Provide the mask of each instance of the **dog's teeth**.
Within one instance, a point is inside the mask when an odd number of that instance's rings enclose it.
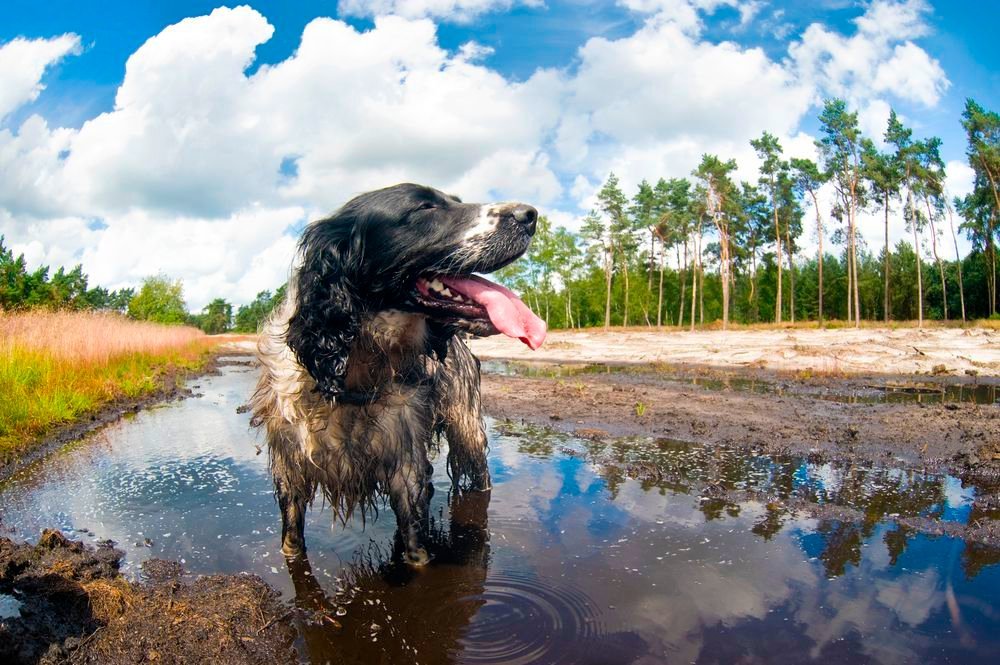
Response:
[[[438,279],[434,279],[429,285],[432,290],[440,291],[445,288],[443,284]]]
[[[450,290],[451,289],[445,288],[441,291],[441,294],[445,296],[450,298],[454,296],[453,295]]]

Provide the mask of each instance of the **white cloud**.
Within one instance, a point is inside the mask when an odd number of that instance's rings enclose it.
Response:
[[[656,22],[670,22],[688,34],[696,35],[700,33],[704,26],[701,16],[714,14],[720,7],[729,7],[735,9],[739,14],[738,28],[745,28],[766,4],[760,0],[619,0],[618,4],[640,14],[654,14]]]
[[[343,16],[368,17],[396,15],[408,18],[423,18],[430,17],[458,23],[465,23],[483,14],[500,11],[506,11],[517,5],[536,7],[543,5],[543,0],[341,0],[337,6],[339,14]]]
[[[594,38],[580,49],[578,73],[566,83],[567,98],[555,144],[556,154],[569,165],[586,171],[590,181],[603,181],[609,171],[615,171],[628,191],[642,179],[688,175],[706,151],[732,157],[748,169],[745,177],[757,177],[749,172],[757,162],[748,141],[767,129],[780,137],[791,136],[813,100],[813,89],[802,85],[787,68],[769,59],[761,49],[744,49],[729,41],[717,44],[701,41],[673,21],[651,21],[633,35],[616,40]]]
[[[945,164],[946,174],[946,191],[950,197],[963,197],[968,194],[974,189],[975,171],[970,167],[966,161],[950,160]]]
[[[892,58],[877,65],[872,86],[875,91],[893,94],[902,99],[917,102],[929,107],[936,104],[949,85],[948,81],[939,63],[928,55],[924,50],[909,42],[894,47]]]
[[[41,82],[42,77],[46,69],[62,60],[67,55],[80,53],[80,38],[74,34],[65,34],[51,39],[32,39],[16,38],[0,46],[0,122],[11,112],[26,103],[35,100],[44,88]]]
[[[931,31],[925,20],[925,15],[931,12],[931,8],[925,0],[875,0],[864,14],[855,20],[860,33],[885,39],[904,40],[926,36]]]
[[[820,94],[847,98],[857,108],[880,95],[888,93],[898,98],[933,107],[950,84],[938,62],[909,40],[926,35],[929,29],[924,17],[930,10],[923,0],[908,0],[901,2],[877,0],[855,22],[858,31],[852,36],[839,34],[818,23],[810,25],[799,40],[789,47],[790,63],[803,81],[812,82]]]
[[[273,30],[263,17],[248,7],[214,10],[210,16],[186,19],[167,28],[141,46],[128,60],[124,80],[116,96],[115,109],[85,123],[74,140],[65,168],[66,186],[74,191],[74,200],[85,201],[104,213],[116,213],[138,208],[189,214],[222,215],[272,190],[280,159],[266,117],[253,102],[251,81],[242,73],[253,59],[254,47],[270,38]]]

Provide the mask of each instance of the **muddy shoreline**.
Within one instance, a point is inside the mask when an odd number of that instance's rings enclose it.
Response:
[[[142,397],[118,399],[103,406],[83,418],[60,425],[31,443],[29,447],[11,454],[8,458],[0,457],[0,483],[4,482],[23,469],[46,457],[67,444],[85,437],[124,418],[155,405],[183,399],[194,394],[193,390],[184,386],[186,380],[218,373],[220,367],[231,363],[220,359],[228,356],[252,358],[252,353],[242,348],[227,345],[210,351],[211,355],[202,367],[196,370],[185,370],[170,366],[157,378],[157,387],[155,391]]]
[[[717,368],[693,365],[620,365],[609,369],[569,363],[557,366],[546,376],[543,364],[535,371],[515,368],[503,373],[485,371],[481,382],[485,412],[495,417],[544,425],[585,438],[642,436],[744,448],[763,454],[793,454],[831,461],[903,465],[962,475],[997,476],[1000,471],[1000,409],[999,405],[957,401],[897,403],[880,402],[864,397],[881,391],[910,390],[917,396],[960,385],[997,385],[995,378],[917,377],[902,375],[862,375],[831,377],[752,369]],[[839,396],[860,395],[855,402]]]
[[[0,663],[123,663],[156,662],[270,663],[296,661],[291,613],[272,588],[255,575],[211,575],[188,580],[179,564],[158,560],[148,561],[143,568],[143,581],[131,582],[118,573],[124,553],[109,542],[90,547],[51,530],[44,532],[35,546],[0,538],[0,598],[16,604],[18,617],[0,617]]]

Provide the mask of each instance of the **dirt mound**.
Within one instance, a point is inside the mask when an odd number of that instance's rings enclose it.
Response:
[[[121,577],[118,569],[123,553],[108,542],[94,548],[69,540],[57,531],[45,531],[37,545],[19,544],[0,538],[0,593],[14,599],[20,616],[0,619],[0,663],[122,663],[155,662],[270,663],[296,660],[292,644],[295,637],[287,607],[278,601],[277,593],[256,576],[207,576],[190,582],[183,580],[180,565],[154,561],[144,567],[148,581],[137,585]]]

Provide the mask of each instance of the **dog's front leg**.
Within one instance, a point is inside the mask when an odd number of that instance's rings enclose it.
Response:
[[[488,443],[483,420],[480,386],[480,363],[461,339],[453,338],[445,365],[439,376],[437,411],[450,447],[447,460],[449,473],[455,486],[470,490],[484,491],[491,489],[491,481],[487,460]]]
[[[422,545],[422,538],[426,532],[431,491],[426,453],[423,445],[415,445],[412,450],[412,454],[399,461],[389,476],[388,487],[391,507],[395,514],[397,521],[398,536],[402,541],[404,559],[412,565],[421,566],[429,562],[429,555]]]
[[[315,492],[315,484],[305,475],[306,462],[305,458],[294,444],[284,436],[274,434],[269,442],[271,467],[276,497],[280,508],[282,524],[281,552],[287,556],[292,557],[302,554],[305,550],[304,531],[306,510]]]

